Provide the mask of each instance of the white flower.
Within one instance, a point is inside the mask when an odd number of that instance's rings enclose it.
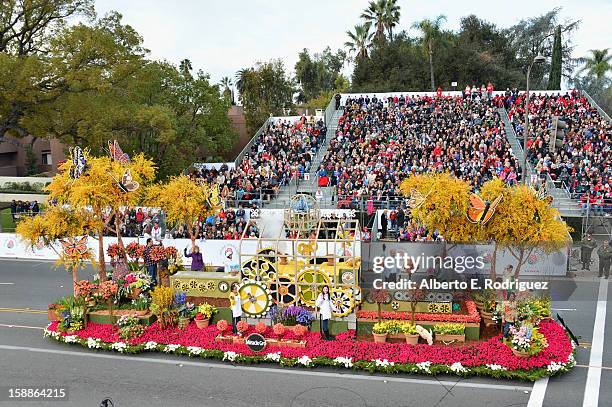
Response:
[[[190,354],[194,355],[198,355],[205,349],[203,349],[199,347],[194,346],[190,346],[186,348],[188,350]]]
[[[503,371],[507,370],[506,368],[498,364],[487,364],[486,366],[490,369],[494,371],[500,370]]]
[[[384,367],[384,368],[395,365],[394,364],[394,362],[390,362],[386,359],[380,360],[382,359],[376,359],[374,361],[377,367]]]
[[[350,368],[353,366],[352,359],[353,358],[347,357],[339,357],[341,356],[334,358],[335,363],[339,364],[340,365],[344,365],[345,368]]]
[[[311,362],[312,364],[312,359],[306,355],[303,356],[297,359],[297,362],[305,366],[310,366]]]
[[[549,365],[547,367],[547,371],[552,374],[566,367],[565,366],[563,363],[559,363],[552,361],[551,361]]]
[[[127,347],[126,343],[122,342],[116,342],[111,345],[111,348],[118,351],[122,353],[127,349]]]
[[[277,353],[268,353],[265,357],[265,359],[270,361],[279,362],[281,358],[280,352],[275,352]]]
[[[167,344],[163,350],[166,353],[170,353],[175,351],[182,345],[176,344]]]
[[[147,341],[145,345],[145,350],[156,350],[158,345],[156,342],[152,341]]]
[[[416,364],[417,367],[421,370],[425,372],[430,373],[430,369],[431,363],[430,361],[424,361],[426,362],[421,362]]]
[[[224,352],[223,360],[235,361],[235,360],[238,355],[236,352],[231,351],[228,351]]]
[[[88,348],[93,349],[101,348],[100,347],[100,339],[88,337],[87,340],[87,344]]]
[[[460,362],[455,362],[449,367],[452,372],[458,373],[467,372],[467,370],[465,367],[464,368]]]
[[[79,337],[76,335],[69,335],[64,337],[64,342],[67,343],[75,343],[79,341]]]

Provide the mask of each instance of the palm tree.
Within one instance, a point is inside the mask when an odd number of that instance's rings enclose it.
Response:
[[[386,25],[386,18],[387,0],[371,0],[368,6],[361,15],[361,16],[367,23],[374,24],[376,27],[374,38],[378,40],[383,39],[385,31]]]
[[[397,0],[387,0],[386,3],[384,13],[384,20],[390,42],[393,40],[393,28],[399,23],[400,17],[400,7],[397,3]]]
[[[595,76],[597,80],[603,79],[608,72],[612,70],[612,54],[608,54],[609,48],[598,50],[590,50],[591,56],[581,59],[581,62],[584,62],[584,67],[579,71],[582,72],[587,71],[589,76]]]
[[[193,69],[191,61],[188,59],[184,59],[180,61],[179,68],[179,69],[182,75],[187,78],[192,78],[191,71]]]
[[[440,15],[433,20],[427,19],[413,23],[413,28],[420,30],[422,34],[421,42],[423,47],[429,58],[431,85],[431,92],[435,91],[435,83],[433,61],[433,56],[434,44],[441,36],[441,25],[446,19],[445,15]]]
[[[220,85],[224,88],[223,92],[223,96],[226,97],[230,100],[233,105],[234,103],[234,97],[232,87],[233,84],[231,79],[228,76],[221,78]]]
[[[370,31],[371,24],[367,22],[361,25],[356,25],[354,28],[354,32],[347,31],[350,41],[345,42],[345,46],[349,49],[349,52],[357,55],[357,57],[364,58],[368,58],[368,49],[370,48],[373,35]]]
[[[245,88],[246,82],[246,78],[247,76],[251,70],[251,68],[243,68],[238,71],[235,76],[236,80],[235,84],[236,88],[240,94],[242,94]]]

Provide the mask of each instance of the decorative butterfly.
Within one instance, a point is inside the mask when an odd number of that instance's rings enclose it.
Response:
[[[473,194],[469,197],[471,206],[468,209],[467,214],[468,220],[473,223],[480,223],[484,225],[491,219],[495,212],[496,208],[499,204],[503,198],[503,194],[500,195],[492,202],[485,201],[477,195]]]
[[[76,146],[72,148],[71,147],[70,152],[71,165],[70,167],[69,174],[70,178],[75,180],[79,178],[86,171],[88,167],[83,151],[80,146]]]
[[[139,183],[138,182],[133,180],[131,173],[129,168],[127,168],[124,173],[122,177],[121,181],[118,182],[119,187],[124,193],[136,191],[139,187]]]
[[[122,165],[126,165],[130,163],[130,159],[128,154],[123,152],[119,145],[119,144],[116,140],[112,141],[114,142],[108,141],[109,152],[112,159],[118,162]]]
[[[426,195],[425,196],[417,190],[411,187],[410,192],[410,197],[408,201],[408,205],[410,209],[416,209],[422,206],[424,203],[426,199],[431,193],[431,191]]]
[[[72,237],[68,238],[68,241],[62,240],[59,241],[62,245],[64,253],[69,256],[82,255],[86,253],[88,249],[87,242],[88,236],[84,236],[77,240],[75,242],[75,238]]]
[[[534,194],[537,199],[544,201],[550,206],[553,202],[553,197],[547,194],[547,192],[545,188],[541,188],[538,190],[534,190]]]

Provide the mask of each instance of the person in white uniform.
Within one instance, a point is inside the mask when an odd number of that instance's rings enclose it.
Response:
[[[231,309],[232,313],[232,325],[233,333],[236,334],[238,333],[237,324],[241,319],[243,311],[242,310],[240,294],[238,292],[238,284],[234,283],[232,286],[232,291],[229,296]]]
[[[329,322],[331,318],[332,314],[332,308],[330,296],[329,287],[327,286],[323,286],[322,291],[318,296],[316,301],[316,305],[319,310],[320,317],[321,321],[321,326],[323,334],[325,340],[330,340],[334,339],[329,332]]]

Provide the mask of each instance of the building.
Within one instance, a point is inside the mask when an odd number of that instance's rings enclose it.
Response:
[[[42,174],[47,175],[54,175],[57,171],[58,165],[66,159],[64,151],[64,146],[56,139],[50,139],[36,138],[29,136],[21,139],[6,135],[0,145],[0,176],[15,176],[38,175]],[[33,170],[28,174],[28,166],[29,162],[28,153],[28,149],[31,144],[32,150]]]

